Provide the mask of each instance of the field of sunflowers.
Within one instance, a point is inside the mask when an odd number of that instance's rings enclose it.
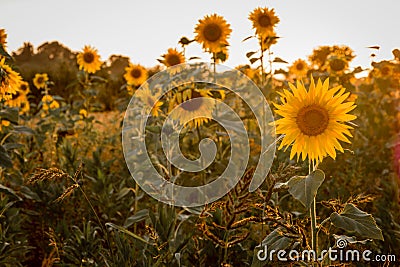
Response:
[[[257,86],[261,103],[268,101],[274,120],[259,121],[251,106],[231,90],[217,84],[223,74],[216,69],[229,58],[229,37],[233,29],[225,18],[217,14],[206,15],[193,23],[194,36],[181,38],[177,32],[177,47],[166,49],[158,60],[160,64],[151,68],[132,63],[128,57],[114,55],[104,62],[95,47],[87,45],[80,51],[73,51],[58,42],[45,43],[36,48],[27,42],[17,51],[8,51],[7,40],[13,33],[0,28],[0,266],[380,266],[399,266],[400,252],[400,49],[392,50],[393,57],[377,62],[372,56],[369,68],[349,67],[356,53],[346,45],[317,46],[308,57],[288,63],[270,50],[280,40],[275,28],[280,20],[274,9],[259,7],[250,12],[248,18],[253,25],[244,41],[256,39],[259,46],[246,53],[247,61],[231,70]],[[216,107],[211,100],[226,103],[243,123],[248,137],[249,155],[244,173],[223,197],[199,206],[174,205],[167,201],[159,201],[148,194],[148,188],[131,177],[141,165],[130,166],[123,147],[124,116],[132,98],[147,111],[145,130],[146,154],[163,180],[187,187],[197,187],[213,182],[224,172],[231,158],[239,158],[223,125],[215,120]],[[185,171],[171,163],[160,143],[162,133],[178,138],[179,148],[187,159],[196,160],[202,155],[200,142],[206,137],[216,144],[216,155],[209,167],[198,172]],[[148,81],[156,78],[166,84],[176,77],[190,79],[189,66],[194,66],[199,75],[215,82],[198,82],[192,79],[190,83],[174,84],[168,93],[153,88]],[[268,152],[262,138],[266,128],[270,129],[277,149],[268,163],[263,155]],[[186,47],[200,44],[211,63],[205,67],[198,58],[186,53]],[[268,171],[263,177],[259,187],[249,191],[258,166],[268,166]],[[173,129],[161,128],[167,117],[182,129],[176,136]],[[355,251],[368,256],[357,259],[346,257]],[[302,251],[315,251],[315,256],[303,257]],[[330,248],[338,253],[336,258],[326,253]],[[237,90],[247,90],[246,86],[236,83]],[[372,53],[380,47],[370,47]]]

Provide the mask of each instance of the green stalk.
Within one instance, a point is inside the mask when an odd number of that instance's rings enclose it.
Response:
[[[311,228],[311,247],[314,252],[318,255],[318,241],[317,232],[318,232],[316,216],[316,197],[314,197],[313,201],[310,208]],[[316,169],[316,167],[310,159],[309,164],[309,174]]]

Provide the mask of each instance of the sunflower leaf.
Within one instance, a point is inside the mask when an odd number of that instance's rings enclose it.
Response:
[[[278,63],[286,63],[287,65],[288,62],[278,57],[276,57],[273,61],[273,62]]]
[[[254,36],[250,36],[246,37],[246,38],[241,41],[244,42],[252,38],[254,38]]]
[[[12,168],[13,166],[11,159],[4,147],[0,145],[0,167],[7,168]]]
[[[344,210],[340,213],[334,212],[330,215],[330,219],[333,224],[337,227],[350,232],[355,232],[364,237],[382,240],[384,240],[381,229],[377,225],[375,220],[372,215],[365,212],[359,209],[354,205],[350,203],[345,205]]]
[[[253,64],[261,58],[252,58],[248,60],[251,62],[249,63]]]
[[[246,53],[246,57],[249,58],[255,54],[256,52],[253,51],[251,52]]]
[[[287,183],[288,187],[289,187],[288,191],[294,198],[298,200],[308,209],[309,209],[320,186],[325,179],[325,175],[323,171],[319,170],[316,170],[307,176],[295,176],[290,179]]]

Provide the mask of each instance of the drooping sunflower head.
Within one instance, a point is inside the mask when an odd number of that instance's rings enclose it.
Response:
[[[223,17],[216,14],[211,14],[213,15],[208,15],[203,18],[198,21],[200,22],[196,25],[195,32],[196,35],[195,40],[202,44],[204,50],[211,53],[216,53],[220,51],[225,47],[229,45],[228,39],[232,31],[230,28],[230,26]]]
[[[386,61],[383,61],[381,62],[373,64],[376,65],[373,67],[377,69],[376,74],[379,78],[387,79],[387,78],[391,77],[393,73],[394,67],[390,62]]]
[[[291,92],[287,90],[280,94],[281,98],[282,104],[274,104],[276,108],[276,113],[282,117],[275,122],[276,128],[276,133],[285,135],[279,149],[291,147],[290,159],[297,155],[297,161],[300,157],[304,161],[307,157],[312,161],[316,161],[321,162],[324,157],[328,155],[334,159],[336,158],[336,150],[343,152],[343,149],[339,141],[350,143],[348,137],[352,137],[350,130],[352,127],[344,123],[357,119],[355,115],[347,114],[357,106],[352,102],[345,101],[349,96],[350,93],[346,93],[344,88],[339,86],[329,89],[329,79],[326,79],[323,84],[319,79],[316,87],[311,76],[311,83],[308,91],[303,84],[298,81],[296,86],[290,83]]]
[[[100,70],[102,63],[96,49],[89,46],[85,46],[82,52],[80,52],[77,56],[77,61],[80,70],[83,70],[88,73],[94,73],[99,70]]]
[[[0,45],[3,46],[4,50],[6,48],[7,40],[7,35],[5,31],[5,29],[0,29]]]
[[[212,96],[210,90],[189,88],[176,92],[169,108],[171,112],[171,110],[177,106],[177,112],[172,112],[171,117],[175,120],[181,123],[188,121],[188,123],[184,125],[187,127],[196,128],[209,121],[207,117],[211,117],[215,105],[211,105],[207,100],[207,104],[203,98]]]
[[[249,18],[253,25],[253,27],[256,31],[256,34],[263,38],[272,35],[274,28],[275,25],[280,22],[279,18],[275,15],[275,13],[274,9],[262,8],[261,9],[260,7],[255,9],[250,13]]]
[[[336,74],[338,75],[343,74],[346,70],[348,68],[349,64],[345,57],[341,55],[331,55],[333,56],[329,56],[327,62],[327,67],[328,71],[332,74]]]
[[[144,83],[147,79],[148,77],[148,73],[146,69],[142,65],[136,64],[130,64],[129,66],[125,68],[125,72],[124,77],[128,84],[128,85],[139,86]]]
[[[4,99],[5,100],[9,99],[13,96],[12,95],[17,93],[21,84],[22,80],[19,74],[13,70],[12,69],[12,68],[5,63],[5,58],[1,59],[0,60],[0,101]]]
[[[161,112],[161,107],[164,103],[162,101],[158,100],[161,96],[161,92],[156,92],[152,93],[149,88],[141,88],[135,92],[135,97],[136,97],[141,100],[146,110],[151,113],[152,116],[157,117],[158,117],[160,112]]]
[[[181,64],[185,62],[185,58],[183,54],[175,49],[176,48],[169,48],[166,54],[162,55],[162,59],[161,62],[167,67],[169,67]]]
[[[297,78],[300,78],[305,77],[309,69],[307,62],[301,59],[297,59],[299,60],[294,61],[292,65],[289,68],[289,72],[290,74],[294,74]]]
[[[43,73],[41,74],[37,73],[34,78],[33,81],[34,86],[39,89],[42,89],[46,87],[47,83],[49,80],[48,74],[47,73]]]

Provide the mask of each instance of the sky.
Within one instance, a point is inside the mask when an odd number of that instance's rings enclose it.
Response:
[[[8,35],[8,51],[14,51],[21,47],[24,42],[31,42],[36,48],[44,42],[58,41],[75,51],[79,51],[86,45],[91,45],[97,48],[104,61],[113,54],[128,56],[133,63],[139,63],[148,67],[158,64],[157,59],[171,47],[179,48],[178,41],[183,36],[193,39],[194,29],[199,20],[205,16],[214,13],[224,16],[232,29],[229,52],[229,60],[223,64],[231,67],[249,63],[245,54],[258,48],[256,40],[242,41],[246,37],[255,34],[247,15],[256,7],[274,8],[281,22],[276,27],[277,35],[281,37],[276,45],[272,47],[273,56],[279,57],[291,63],[298,58],[307,58],[314,48],[323,45],[349,45],[355,52],[356,58],[352,61],[351,67],[360,66],[369,67],[371,62],[370,53],[376,53],[375,61],[393,58],[391,51],[395,48],[400,48],[399,30],[400,26],[400,0],[350,0],[322,1],[300,0],[272,0],[268,1],[250,0],[142,0],[115,0],[109,1],[95,0],[0,0],[0,28],[5,28]],[[200,44],[192,43],[186,51],[187,57],[200,56],[205,62],[210,60],[209,55],[202,52]],[[381,46],[379,51],[368,49],[367,46]]]

